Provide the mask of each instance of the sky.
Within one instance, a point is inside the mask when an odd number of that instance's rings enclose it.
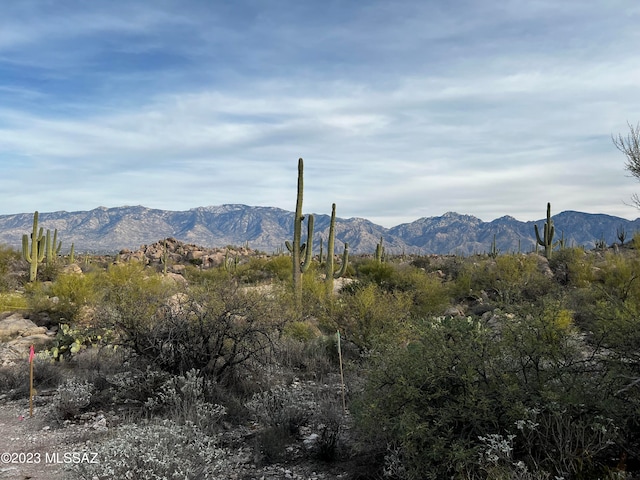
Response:
[[[635,0],[168,0],[141,1],[3,0],[0,25],[0,214],[85,210],[132,205],[171,210],[235,203],[295,210],[298,157],[304,159],[304,211],[329,215],[335,202],[339,218],[362,217],[387,227],[453,211],[489,221],[507,214],[523,221],[543,219],[549,201],[554,214],[568,209],[634,219],[640,215],[630,198],[640,191],[640,182],[625,170],[625,156],[615,148],[611,135],[629,134],[629,125],[640,123],[640,3]]]

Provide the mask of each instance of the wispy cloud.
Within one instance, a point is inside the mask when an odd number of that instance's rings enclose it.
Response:
[[[6,174],[0,184],[5,194],[1,213],[58,209],[73,210],[130,204],[175,210],[228,202],[293,208],[297,157],[306,158],[306,210],[326,213],[335,200],[341,216],[361,216],[389,225],[455,210],[488,220],[507,214],[526,220],[542,217],[547,200],[559,211],[567,209],[635,216],[636,211],[623,204],[639,186],[623,172],[624,159],[611,143],[610,133],[624,132],[640,110],[636,92],[640,79],[640,61],[629,48],[637,43],[638,5],[630,1],[557,2],[512,0],[492,3],[469,0],[446,2],[280,2],[267,6],[244,1],[215,4],[205,1],[137,3],[116,1],[107,3],[62,2],[54,9],[47,1],[12,2],[0,21],[0,163]],[[26,184],[39,195],[24,194]]]

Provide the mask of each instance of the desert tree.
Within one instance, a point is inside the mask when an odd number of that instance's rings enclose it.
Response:
[[[619,134],[616,136],[612,136],[612,140],[617,149],[621,151],[625,156],[627,160],[624,168],[629,171],[633,177],[635,177],[640,180],[640,123],[636,124],[635,126],[628,122],[629,132],[626,136]],[[640,209],[640,196],[637,194],[633,194],[632,199],[633,205]]]

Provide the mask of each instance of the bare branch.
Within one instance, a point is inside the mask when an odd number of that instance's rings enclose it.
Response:
[[[621,133],[616,137],[612,136],[612,140],[617,149],[623,153],[626,156],[627,160],[625,167],[633,176],[640,179],[640,123],[634,126],[628,122],[629,130],[629,134],[624,138]],[[635,198],[633,203],[636,203]]]

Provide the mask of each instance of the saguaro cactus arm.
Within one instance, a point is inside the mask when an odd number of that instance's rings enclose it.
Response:
[[[44,259],[45,251],[45,240],[42,226],[38,231],[38,212],[36,211],[33,218],[33,225],[32,232],[30,236],[31,240],[31,244],[29,246],[29,235],[24,234],[22,238],[22,253],[23,257],[30,265],[30,281],[33,282],[37,277],[37,270],[38,264]]]
[[[54,229],[53,238],[52,240],[51,235],[51,231],[48,229],[46,233],[45,244],[46,245],[45,249],[46,261],[47,265],[52,264],[59,253],[61,249],[61,242],[57,242],[57,229]]]
[[[304,259],[300,264],[300,269],[301,273],[305,273],[309,268],[311,264],[313,255],[313,244],[314,220],[314,216],[309,213],[307,223],[307,242],[301,246],[301,256],[304,255]]]
[[[335,279],[342,277],[346,272],[348,265],[348,258],[349,256],[348,243],[346,242],[345,241],[344,248],[342,259],[342,263],[340,268],[338,271],[334,272],[333,277]]]

